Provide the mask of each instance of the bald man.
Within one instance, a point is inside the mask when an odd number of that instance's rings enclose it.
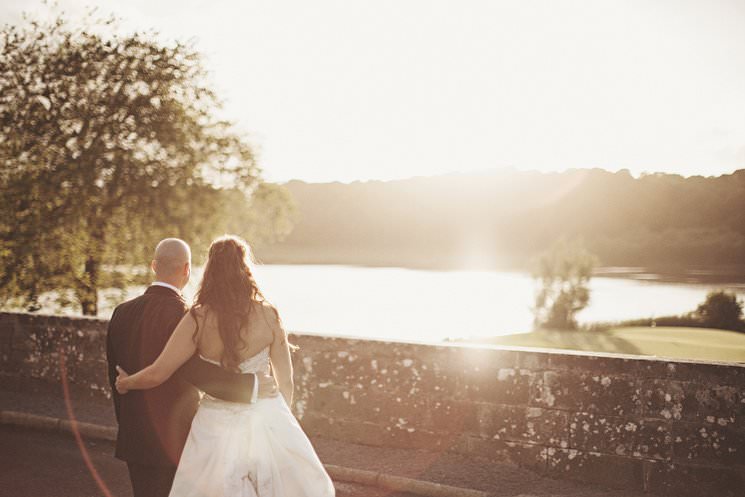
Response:
[[[107,353],[108,373],[118,426],[115,456],[127,463],[134,497],[168,497],[177,465],[199,402],[199,389],[214,397],[234,402],[250,403],[257,398],[276,395],[276,386],[272,377],[257,378],[254,374],[233,373],[200,359],[196,354],[168,380],[158,387],[148,390],[139,390],[120,396],[114,387],[117,365],[129,373],[134,373],[154,362],[188,308],[180,292],[188,282],[191,274],[191,252],[188,244],[178,238],[166,238],[157,245],[151,266],[156,278],[143,294],[116,307],[109,323],[107,334]]]

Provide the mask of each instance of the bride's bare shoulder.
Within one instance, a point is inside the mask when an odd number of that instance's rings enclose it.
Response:
[[[197,305],[191,308],[189,312],[194,319],[201,335],[204,329],[214,327],[216,323],[215,322],[216,316],[214,312],[210,312],[209,306]]]
[[[204,321],[208,313],[208,309],[203,305],[199,304],[191,307],[189,312],[194,318],[196,320],[200,323]]]
[[[278,312],[275,306],[266,300],[261,301],[256,301],[252,304],[258,309],[264,323],[266,325],[273,331],[277,328],[281,326]]]

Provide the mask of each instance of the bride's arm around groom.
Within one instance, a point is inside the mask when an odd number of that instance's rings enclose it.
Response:
[[[123,394],[130,390],[144,390],[156,387],[168,380],[180,367],[197,354],[197,346],[195,340],[195,335],[198,329],[198,324],[193,314],[189,312],[184,315],[166,344],[162,352],[153,363],[134,374],[130,375],[117,365],[118,376],[116,380],[116,388],[119,393]],[[262,305],[263,316],[271,328],[273,335],[273,340],[270,346],[270,357],[274,379],[279,386],[279,390],[288,405],[291,405],[294,386],[290,345],[285,331],[274,308],[268,304]]]

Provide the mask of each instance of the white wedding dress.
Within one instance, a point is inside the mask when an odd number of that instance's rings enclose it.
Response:
[[[260,399],[255,404],[240,404],[219,400],[204,394],[194,419],[180,461],[169,497],[332,497],[336,494],[333,484],[308,439],[282,396]],[[257,354],[243,361],[239,366],[242,372],[266,373],[269,369],[269,346]]]

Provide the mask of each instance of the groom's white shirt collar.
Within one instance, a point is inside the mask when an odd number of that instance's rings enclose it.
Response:
[[[155,281],[151,283],[151,286],[160,286],[168,288],[174,291],[178,294],[181,295],[181,290],[171,284],[159,281]]]

